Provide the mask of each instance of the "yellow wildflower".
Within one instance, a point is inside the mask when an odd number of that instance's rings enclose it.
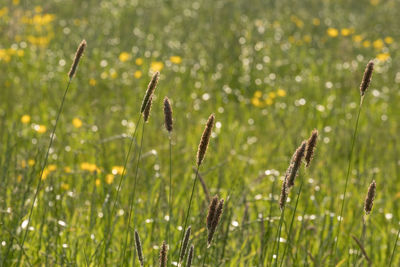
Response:
[[[163,62],[159,61],[156,61],[152,62],[150,67],[153,72],[157,71],[161,71],[162,70],[164,66]]]
[[[269,106],[273,104],[273,99],[270,98],[266,98],[265,100],[265,104]]]
[[[394,41],[392,37],[388,36],[389,37],[385,37],[384,41],[388,44],[392,44]]]
[[[64,167],[64,172],[67,173],[71,173],[71,168],[69,166],[65,166],[67,167]]]
[[[106,183],[108,184],[112,184],[114,179],[114,175],[112,174],[107,174],[105,180]]]
[[[18,175],[17,177],[17,181],[18,183],[21,182],[22,178],[22,175]]]
[[[374,5],[375,6],[379,4],[380,0],[370,0],[371,5]]]
[[[21,167],[24,168],[26,167],[26,162],[27,161],[23,160],[21,162]]]
[[[44,9],[40,6],[36,6],[35,5],[34,10],[36,13],[41,13],[43,10]]]
[[[110,70],[110,75],[112,79],[116,79],[118,76],[117,72],[113,69]]]
[[[95,165],[97,164],[92,164],[87,162],[83,162],[82,164],[81,162],[80,168],[85,171],[94,172],[100,173],[102,171]]]
[[[95,182],[95,184],[97,187],[100,186],[101,182],[100,179],[96,179]]]
[[[316,18],[312,18],[314,19],[312,21],[313,25],[317,26],[320,25],[320,19]]]
[[[130,54],[126,52],[122,52],[119,56],[119,60],[122,62],[125,62],[130,59]]]
[[[357,43],[360,43],[362,40],[363,39],[361,35],[354,35],[353,37],[353,41]]]
[[[20,0],[14,0],[12,1],[14,5],[18,5],[20,2]]]
[[[281,97],[287,96],[286,95],[286,91],[283,89],[279,88],[277,91],[277,95]]]
[[[93,78],[92,77],[89,81],[89,85],[91,86],[95,86],[97,83],[97,81]]]
[[[49,164],[51,165],[47,165],[49,166],[47,167],[49,171],[55,171],[57,168],[58,167],[54,164]]]
[[[42,125],[36,125],[34,129],[37,130],[35,131],[41,134],[46,132],[47,130],[46,126]]]
[[[0,17],[2,17],[8,13],[8,8],[6,7],[4,7],[0,9]]]
[[[344,28],[342,29],[341,30],[341,35],[344,36],[350,36],[348,35],[352,34],[353,30],[348,28]]]
[[[63,190],[68,190],[70,188],[69,185],[70,184],[63,183],[62,182],[61,187]]]
[[[305,35],[303,38],[304,42],[309,43],[312,41],[312,37],[309,35]]]
[[[384,47],[384,43],[383,40],[379,39],[375,40],[373,43],[373,47],[378,50],[380,50]]]
[[[371,42],[367,40],[365,40],[362,44],[363,46],[367,48],[371,46]]]
[[[327,30],[327,34],[331,37],[337,37],[339,33],[337,29],[333,28],[328,28]]]
[[[30,122],[31,118],[29,115],[23,115],[21,118],[21,122],[24,124],[28,124]]]
[[[35,164],[35,160],[31,159],[28,160],[28,165],[31,166],[33,166]]]
[[[251,101],[252,104],[257,107],[261,107],[263,106],[262,103],[259,98],[253,97]]]
[[[138,79],[142,76],[142,72],[139,70],[138,70],[134,72],[134,76],[137,80]]]
[[[383,62],[389,59],[390,58],[390,54],[388,53],[381,53],[376,56],[376,57],[378,60]]]
[[[262,92],[259,90],[257,90],[256,92],[255,90],[254,97],[258,98],[262,97]]]
[[[113,166],[112,169],[112,174],[117,175],[117,174],[122,175],[123,171],[124,171],[124,167],[122,166]]]
[[[276,98],[277,94],[274,92],[270,92],[268,95],[268,97],[272,99]]]
[[[141,65],[143,64],[143,59],[141,58],[137,58],[135,61],[136,65],[140,66]]]
[[[175,64],[180,64],[182,62],[182,58],[178,56],[171,56],[170,59],[171,62]]]
[[[81,120],[78,118],[74,118],[72,121],[72,123],[75,128],[79,128],[82,127],[82,123],[83,124]]]

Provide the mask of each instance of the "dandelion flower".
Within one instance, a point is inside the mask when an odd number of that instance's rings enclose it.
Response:
[[[21,122],[24,124],[28,124],[31,120],[31,117],[28,115],[23,115],[21,118]]]
[[[83,124],[81,120],[78,118],[74,118],[72,121],[72,123],[75,128],[79,128],[82,127],[82,123]]]
[[[178,56],[171,56],[170,59],[171,62],[175,64],[181,64],[182,62],[182,58]]]
[[[120,52],[119,59],[121,62],[125,62],[129,60],[130,58],[130,54],[126,52],[122,52],[121,54]]]
[[[333,28],[328,28],[327,30],[327,34],[331,37],[337,37],[339,33],[339,31],[337,29]]]

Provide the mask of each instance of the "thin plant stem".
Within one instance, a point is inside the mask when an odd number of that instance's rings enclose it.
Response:
[[[171,135],[169,132],[169,201],[168,199],[169,213],[168,218],[166,236],[167,234],[166,241],[167,239],[167,243],[170,247],[170,224],[172,216],[172,144]],[[168,261],[170,262],[171,261],[171,257],[168,257]]]
[[[293,213],[290,226],[289,229],[287,241],[285,246],[281,262],[280,267],[282,267],[285,258],[286,252],[291,240],[291,233],[293,225],[296,212],[300,195],[301,194],[301,190],[303,185],[303,181],[302,179],[297,195],[297,197],[294,210]]]
[[[136,168],[134,180],[134,185],[133,189],[132,198],[130,199],[129,210],[128,222],[127,226],[128,228],[128,232],[125,237],[125,239],[122,256],[121,260],[124,262],[125,254],[128,241],[128,237],[130,232],[130,226],[132,214],[132,210],[134,209],[134,216],[136,216],[136,212],[135,205],[133,205],[135,197],[137,184],[138,171],[141,158],[141,154],[143,142],[144,131],[145,127],[145,123],[143,123],[142,128],[141,142],[140,142],[138,158],[136,166]],[[135,221],[134,219],[134,224],[133,229],[135,229]]]
[[[351,144],[351,148],[349,156],[347,172],[346,177],[345,185],[342,202],[337,233],[336,236],[336,240],[334,240],[334,249],[333,253],[335,259],[336,257],[337,252],[337,248],[339,241],[339,232],[340,234],[341,225],[345,202],[349,177],[350,176],[351,166],[354,148],[356,139],[359,121],[362,106],[364,98],[364,96],[361,96],[360,104],[358,110],[354,131]]]
[[[271,263],[273,260],[273,258],[276,245],[277,245],[277,247],[276,260],[274,265],[276,266],[277,262],[278,262],[279,244],[281,232],[281,230],[284,218],[285,206],[284,206],[281,212],[279,223],[279,225],[278,229],[274,243],[274,244],[271,257]]]
[[[53,143],[55,133],[58,123],[64,104],[72,79],[70,77],[66,88],[64,92],[62,100],[58,110],[55,123],[53,127],[52,132],[50,136],[50,140],[43,163],[42,167],[40,172],[39,179],[35,192],[34,196],[30,209],[29,213],[28,220],[23,236],[23,238],[20,244],[20,251],[17,266],[20,266],[20,263],[22,258],[24,242],[25,242],[29,228],[29,226],[33,212],[34,205],[38,196],[42,182],[42,179],[45,167],[46,167],[49,155],[50,149]]]
[[[390,267],[392,264],[392,263],[394,256],[397,245],[398,240],[400,233],[400,227],[397,233],[395,242],[391,256],[390,261],[388,266]]]
[[[186,229],[188,220],[190,213],[191,206],[194,192],[196,184],[198,177],[198,176],[200,165],[198,165],[196,171],[196,173],[192,188],[192,190],[189,203],[188,209],[187,209],[185,221],[180,240],[180,247],[178,256],[179,255],[180,255],[182,249],[184,234],[184,229]],[[180,264],[180,260],[178,260],[178,265]]]
[[[207,242],[206,241],[204,254],[202,266],[203,267],[205,266],[205,264],[208,254]]]

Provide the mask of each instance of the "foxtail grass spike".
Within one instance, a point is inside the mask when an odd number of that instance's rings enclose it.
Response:
[[[179,262],[182,262],[183,259],[186,254],[187,249],[189,242],[191,231],[191,226],[189,226],[186,231],[185,234],[183,243],[181,252],[179,260]]]
[[[220,221],[222,213],[223,213],[224,200],[222,199],[221,199],[218,204],[216,209],[214,217],[212,223],[211,227],[208,233],[208,240],[207,238],[208,247],[212,246],[211,245],[212,240],[217,227]]]
[[[138,257],[139,262],[142,267],[144,266],[144,262],[143,255],[142,247],[139,235],[137,231],[135,229],[135,236],[134,234],[135,239],[136,249]]]
[[[376,184],[373,180],[368,189],[368,192],[365,200],[364,207],[365,212],[367,215],[370,214],[371,211],[373,206],[373,202],[375,197],[376,191]]]
[[[164,240],[163,242],[160,253],[159,262],[159,266],[162,267],[166,267],[167,265],[167,255],[168,249],[166,244]]]
[[[71,66],[70,70],[68,74],[68,75],[71,80],[74,76],[77,69],[77,67],[81,58],[83,54],[87,44],[85,40],[82,40],[76,52],[73,63]]]
[[[292,158],[288,172],[287,185],[288,188],[290,188],[294,185],[294,181],[301,166],[302,158],[303,158],[305,153],[306,143],[307,142],[303,141],[299,148],[296,150]]]
[[[141,109],[141,113],[143,113],[144,112],[148,102],[153,94],[158,82],[160,73],[158,71],[154,73],[151,80],[148,85],[146,92],[146,93],[142,102]]]
[[[189,254],[188,255],[186,267],[191,267],[193,259],[194,253],[194,246],[192,245],[189,250]]]
[[[152,104],[153,96],[150,96],[150,98],[145,109],[143,113],[144,121],[147,122],[148,122],[148,121],[150,114]]]
[[[218,197],[216,194],[211,201],[211,202],[209,206],[207,218],[207,229],[210,230],[212,226],[213,221],[215,214],[218,203]]]
[[[361,96],[363,96],[368,88],[370,84],[373,71],[374,67],[374,63],[371,59],[371,61],[369,61],[366,67],[362,81],[360,85],[360,90]]]
[[[286,176],[282,184],[280,199],[279,203],[281,211],[283,210],[286,203],[287,198],[288,194],[287,185],[287,176]]]
[[[164,101],[164,108],[165,126],[166,130],[170,133],[172,132],[173,128],[173,124],[172,109],[171,104],[167,96],[166,98],[165,96]]]
[[[209,142],[214,124],[214,120],[215,120],[214,114],[211,114],[209,117],[202,135],[200,143],[198,147],[197,158],[197,165],[200,166],[203,160],[206,153]]]
[[[318,136],[318,132],[315,128],[312,132],[310,137],[307,142],[306,149],[306,153],[305,157],[306,167],[309,167],[310,163],[313,158],[314,153],[317,143]]]

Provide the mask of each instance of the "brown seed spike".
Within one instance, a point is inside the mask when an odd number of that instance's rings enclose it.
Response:
[[[143,113],[144,121],[147,122],[148,122],[149,117],[151,109],[153,96],[151,96]]]
[[[200,143],[198,147],[197,158],[197,166],[200,166],[203,160],[206,153],[209,142],[214,124],[214,120],[215,120],[214,114],[211,114],[209,117],[202,135]]]
[[[309,165],[313,157],[314,152],[317,142],[318,136],[318,132],[315,128],[312,132],[310,137],[307,142],[305,159],[306,165],[306,167],[309,167]]]
[[[371,61],[369,61],[366,67],[363,77],[360,87],[360,92],[362,97],[365,93],[365,92],[368,88],[370,84],[373,71],[374,67],[374,63],[371,59]]]
[[[166,98],[165,96],[164,101],[164,111],[165,123],[165,127],[169,133],[171,133],[173,129],[173,125],[172,110],[171,104],[167,96]]]
[[[179,260],[179,262],[182,262],[183,259],[186,254],[187,249],[189,242],[190,235],[191,231],[191,226],[189,226],[186,231],[185,234],[184,238],[181,252]]]
[[[168,249],[166,244],[164,240],[163,242],[160,253],[159,262],[159,266],[162,267],[166,267],[167,265],[167,253]]]
[[[191,267],[194,254],[194,248],[193,244],[190,248],[188,256],[187,261],[186,267]]]
[[[224,201],[222,198],[219,202],[217,207],[215,213],[211,227],[208,233],[208,237],[207,241],[208,243],[208,247],[212,246],[211,245],[212,240],[217,227],[221,218],[221,216],[223,212]]]
[[[279,203],[281,211],[283,210],[286,203],[287,198],[288,194],[287,189],[287,178],[286,176],[282,184],[280,199]]]
[[[212,200],[209,206],[207,218],[207,229],[210,230],[212,225],[213,220],[215,215],[217,204],[218,206],[218,197],[219,196],[215,195]]]
[[[137,255],[138,255],[138,259],[140,263],[141,266],[143,267],[144,265],[143,255],[141,242],[140,239],[138,232],[135,229],[135,235],[134,235],[136,247]]]
[[[306,143],[304,140],[298,149],[297,149],[292,158],[289,169],[288,170],[287,187],[290,188],[294,185],[294,181],[296,177],[301,165],[302,159],[303,158],[305,153]]]
[[[68,74],[68,75],[71,80],[74,76],[77,69],[77,67],[82,56],[87,45],[86,41],[84,40],[82,40],[76,52],[73,63],[71,66],[70,70]]]
[[[365,212],[367,215],[370,214],[371,211],[373,206],[373,202],[375,197],[376,191],[376,184],[373,180],[368,189],[368,191],[367,196],[365,200],[364,208]]]
[[[144,112],[148,102],[153,94],[158,82],[160,73],[158,71],[154,73],[151,80],[148,85],[146,92],[146,93],[142,102],[141,109],[141,113],[143,113]]]

